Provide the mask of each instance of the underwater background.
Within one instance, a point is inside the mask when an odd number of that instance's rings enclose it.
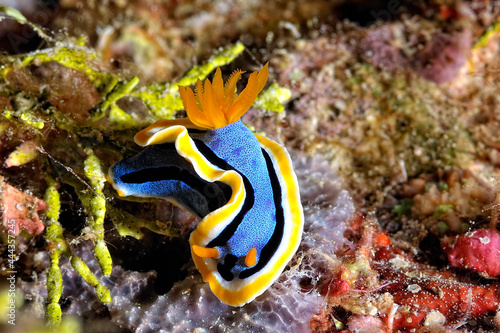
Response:
[[[498,219],[500,212],[500,2],[487,0],[375,1],[345,0],[166,1],[0,0],[0,215],[0,332],[497,332],[500,328],[500,237]],[[225,79],[238,68],[246,72],[238,89],[244,88],[248,75],[269,62],[268,83],[242,121],[253,131],[279,142],[288,149],[298,178],[305,219],[301,247],[280,277],[266,292],[241,308],[219,302],[194,266],[187,239],[199,220],[162,199],[120,198],[105,178],[109,166],[142,150],[132,141],[136,133],[157,120],[187,117],[176,85],[193,86],[197,79],[212,78],[217,66]]]

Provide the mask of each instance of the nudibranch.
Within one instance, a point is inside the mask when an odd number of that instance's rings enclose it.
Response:
[[[243,72],[235,71],[224,86],[220,68],[217,69],[212,82],[207,78],[203,84],[199,79],[194,91],[188,87],[178,87],[188,118],[173,120],[161,120],[136,134],[135,143],[148,147],[137,155],[123,160],[113,165],[109,171],[109,180],[121,196],[157,197],[166,199],[198,216],[201,220],[189,238],[193,261],[214,294],[222,301],[233,306],[242,306],[263,293],[280,275],[297,250],[301,239],[303,224],[303,214],[297,181],[289,155],[284,147],[269,139],[253,133],[239,119],[249,109],[267,81],[268,69],[266,64],[260,71],[251,73],[246,87],[240,94],[236,95],[236,84]]]

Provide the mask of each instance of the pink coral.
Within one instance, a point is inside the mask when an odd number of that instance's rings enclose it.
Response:
[[[456,78],[469,56],[472,37],[471,30],[465,29],[460,32],[451,33],[441,32],[434,33],[431,37],[423,40],[424,36],[406,30],[404,24],[397,23],[382,26],[368,31],[359,44],[360,57],[374,65],[390,70],[409,68],[426,79],[439,84],[452,81]],[[403,42],[397,40],[403,36],[416,51],[412,55],[403,53],[404,49],[399,45]]]
[[[463,32],[451,34],[447,33],[437,33],[433,35],[431,41],[426,43],[425,47],[416,54],[411,61],[410,65],[412,69],[426,79],[438,83],[450,82],[456,78],[462,67],[466,64],[467,58],[470,52],[470,46],[472,43],[472,32],[466,29]]]
[[[41,221],[37,212],[47,208],[46,203],[42,200],[20,191],[14,187],[8,184],[0,182],[0,207],[3,217],[3,224],[8,230],[10,236],[18,236],[22,229],[26,230],[29,234],[38,235],[44,231],[44,225]]]
[[[384,333],[388,331],[386,327],[381,319],[373,316],[367,315],[354,315],[349,318],[348,329],[353,332],[364,333]]]
[[[500,275],[500,233],[494,229],[480,229],[458,237],[452,246],[445,240],[443,243],[444,249],[448,256],[449,262],[452,267],[464,268],[474,270],[488,277],[491,277]]]

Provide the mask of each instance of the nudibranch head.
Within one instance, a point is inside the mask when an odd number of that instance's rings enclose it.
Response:
[[[204,83],[198,79],[194,93],[190,87],[178,86],[180,95],[189,119],[193,124],[206,129],[212,129],[221,128],[237,121],[251,107],[260,91],[262,90],[266,83],[268,78],[268,64],[266,63],[261,69],[250,74],[246,88],[238,95],[236,93],[236,84],[243,72],[238,70],[233,73],[224,86],[220,68],[217,69],[212,82],[207,78]]]

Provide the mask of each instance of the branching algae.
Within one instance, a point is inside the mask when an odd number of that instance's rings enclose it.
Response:
[[[72,245],[83,239],[90,239],[94,245],[94,252],[104,276],[110,275],[113,267],[112,260],[106,244],[104,223],[107,216],[121,235],[142,238],[141,227],[167,236],[177,236],[180,232],[167,225],[138,218],[110,204],[106,196],[104,168],[98,152],[108,151],[115,155],[123,153],[123,147],[118,143],[128,139],[129,132],[124,130],[144,126],[144,120],[135,118],[122,109],[117,102],[124,97],[133,97],[141,100],[146,106],[151,119],[172,119],[175,111],[183,109],[183,103],[177,87],[190,85],[204,79],[216,68],[232,62],[244,49],[243,44],[239,42],[220,51],[203,64],[194,67],[183,77],[176,82],[152,84],[148,86],[141,86],[138,77],[125,78],[113,73],[102,72],[91,65],[99,60],[99,56],[85,46],[85,38],[57,43],[40,28],[26,19],[19,11],[0,5],[0,11],[22,24],[29,24],[51,47],[22,56],[2,56],[0,79],[4,84],[0,89],[1,96],[9,96],[10,102],[4,105],[0,121],[1,135],[9,133],[18,146],[12,158],[19,156],[8,168],[29,163],[35,165],[32,172],[39,172],[46,181],[46,186],[44,199],[47,204],[46,214],[46,247],[50,257],[50,266],[47,272],[47,296],[46,319],[52,328],[60,325],[62,312],[59,304],[64,287],[60,265],[60,256],[67,256],[74,270],[95,289],[97,297],[104,303],[111,302],[110,292],[101,284],[85,262],[73,253]],[[100,98],[94,106],[87,108],[88,119],[83,121],[76,119],[70,114],[61,112],[57,105],[51,102],[51,89],[42,83],[38,89],[9,91],[10,73],[32,67],[46,66],[56,63],[61,70],[74,71],[90,82]],[[265,259],[277,268],[271,279],[266,278],[265,287],[275,279],[297,247],[301,228],[301,213],[290,213],[290,209],[299,209],[296,202],[295,208],[285,205],[284,211],[276,212],[282,214],[285,222],[282,229],[283,234],[295,233],[293,243],[272,241],[274,251],[270,251],[264,244],[277,237],[271,232],[261,245],[254,245],[246,251],[244,262],[237,264],[253,267],[259,272],[253,276],[259,277],[265,273],[260,262]],[[64,227],[65,222],[60,220],[61,206],[60,189],[63,185],[73,187],[87,215],[86,226],[77,238],[70,242]],[[263,137],[256,137],[265,155],[263,167],[275,172],[274,187],[291,190],[282,192],[283,196],[297,196],[295,188],[287,181],[292,175],[283,178],[282,170],[291,170],[288,159],[280,146]],[[283,111],[283,102],[291,95],[288,89],[272,84],[255,103],[257,107],[276,112]],[[253,291],[240,293],[238,299],[223,298],[229,303],[242,304],[266,290],[258,286],[261,280],[253,282]],[[197,265],[212,259],[199,247],[197,251]],[[230,199],[229,192],[242,193],[223,185],[220,190]],[[299,218],[291,230],[288,222],[292,215]],[[244,101],[248,109],[258,94],[253,91],[252,99]],[[36,148],[26,153],[23,142],[28,142]],[[239,122],[235,122],[237,127],[254,135]],[[278,203],[278,196],[270,194],[270,202]],[[219,251],[228,258],[232,255],[221,247]],[[67,138],[60,142],[54,141],[51,136]]]

